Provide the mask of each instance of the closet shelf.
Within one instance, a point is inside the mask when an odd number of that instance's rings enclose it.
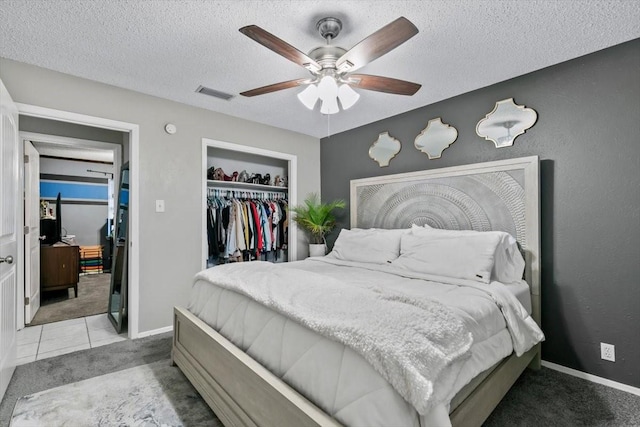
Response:
[[[286,192],[288,189],[288,187],[274,186],[270,185],[256,184],[243,182],[231,181],[207,180],[207,187],[241,189],[254,190],[273,191]]]

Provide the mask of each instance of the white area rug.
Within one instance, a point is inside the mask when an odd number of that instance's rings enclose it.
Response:
[[[220,422],[177,367],[171,367],[167,361],[160,361],[54,388],[23,397],[17,401],[11,420],[10,427],[61,426],[221,426]]]

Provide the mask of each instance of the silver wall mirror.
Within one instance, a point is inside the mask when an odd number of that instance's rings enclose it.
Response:
[[[441,157],[443,151],[456,141],[458,133],[456,128],[447,124],[443,123],[440,117],[429,120],[426,128],[416,137],[414,144],[417,149],[427,155],[429,159],[437,159]]]
[[[388,166],[391,159],[395,157],[402,147],[400,141],[393,137],[387,132],[384,132],[379,134],[378,138],[369,149],[369,157],[378,163],[380,167]]]
[[[534,125],[537,120],[537,114],[535,110],[524,106],[515,104],[513,98],[509,98],[497,102],[493,111],[486,115],[485,118],[479,121],[476,127],[476,131],[479,136],[494,142],[496,148],[512,146],[515,138],[523,133]]]
[[[129,162],[121,167],[120,186],[117,197],[117,205],[115,221],[114,248],[113,263],[111,273],[110,295],[108,305],[108,317],[111,322],[118,333],[122,331],[124,325],[126,325],[127,311],[128,287],[128,227],[129,213],[128,209],[129,201]]]

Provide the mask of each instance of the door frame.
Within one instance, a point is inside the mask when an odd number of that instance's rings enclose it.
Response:
[[[104,150],[110,150],[114,152],[114,167],[118,172],[121,165],[122,146],[116,143],[92,140],[42,133],[25,131],[20,131],[19,133],[21,140],[27,140],[33,142],[42,142],[52,146],[77,147],[94,148]],[[21,112],[19,113],[22,115],[28,115]]]
[[[117,176],[121,166],[121,156],[123,147],[119,144],[107,142],[82,139],[70,137],[25,131],[19,131],[19,137],[20,141],[23,145],[26,141],[45,143],[52,146],[69,147],[79,147],[94,148],[112,151],[114,159],[113,161],[114,175],[113,173],[114,186],[117,188],[119,176]],[[18,329],[22,329],[25,325],[26,313],[26,305],[19,303],[26,298],[25,289],[27,286],[25,273],[24,289],[18,291],[17,303],[19,312],[21,309],[24,314],[24,318],[21,324],[18,324]],[[27,204],[25,202],[23,216],[26,215]],[[22,185],[23,189],[26,181],[26,177],[23,173],[25,180]],[[26,273],[26,255],[24,269]]]
[[[140,274],[139,267],[140,254],[139,249],[139,172],[140,168],[139,153],[139,125],[131,123],[55,109],[21,103],[16,103],[20,115],[71,123],[123,132],[129,134],[129,161],[131,166],[130,175],[131,194],[130,203],[130,235],[128,252],[129,272],[130,281],[129,290],[128,325],[128,337],[132,339],[139,337],[139,278]],[[20,310],[18,325],[24,326],[24,310]],[[22,289],[22,298],[17,301],[24,301],[24,283]],[[23,228],[24,226],[24,215],[20,219]],[[21,188],[24,188],[24,181],[21,181]]]

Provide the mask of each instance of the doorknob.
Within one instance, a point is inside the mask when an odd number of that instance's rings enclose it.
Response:
[[[8,264],[12,264],[13,262],[13,257],[9,255],[10,256],[4,257],[5,258],[0,257],[0,263],[2,263],[6,262]]]

